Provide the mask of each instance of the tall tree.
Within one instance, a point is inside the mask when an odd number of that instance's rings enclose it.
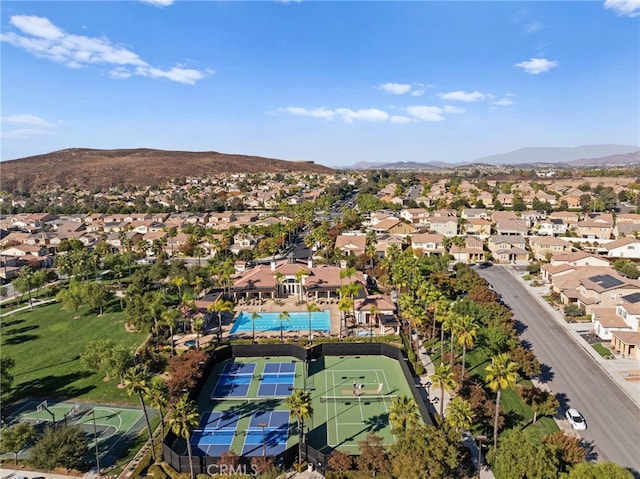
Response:
[[[79,309],[85,302],[87,296],[86,289],[83,284],[74,278],[72,278],[66,288],[60,290],[56,295],[56,299],[62,303],[63,307],[74,311],[74,319],[79,318]]]
[[[217,340],[219,344],[221,342],[222,328],[222,313],[229,313],[233,312],[234,304],[231,300],[227,300],[220,298],[207,307],[209,312],[216,312],[218,319],[218,323]]]
[[[494,357],[491,364],[486,366],[487,375],[485,377],[487,384],[492,391],[496,392],[496,406],[494,420],[494,429],[493,433],[494,445],[494,449],[497,449],[498,422],[501,392],[504,389],[515,386],[517,379],[517,364],[511,360],[508,354],[504,353]]]
[[[205,323],[203,318],[201,317],[197,317],[192,320],[192,329],[196,334],[196,347],[199,351],[200,347],[200,337],[204,332],[204,327]]]
[[[431,379],[435,387],[439,387],[441,392],[440,399],[440,414],[441,418],[444,418],[444,390],[451,391],[456,387],[456,383],[454,379],[452,369],[450,365],[442,362],[440,364],[434,367],[434,372],[431,376]]]
[[[180,311],[172,308],[164,310],[161,314],[160,320],[160,324],[168,328],[169,328],[170,338],[170,348],[172,358],[175,354],[174,337],[174,328],[176,327],[178,319],[180,316]]]
[[[24,449],[32,440],[35,436],[35,431],[32,425],[27,422],[20,422],[20,423],[10,426],[3,427],[0,431],[0,451],[4,453],[13,453],[14,457],[14,461],[17,466],[18,462],[18,453]]]
[[[299,465],[302,461],[302,455],[303,433],[304,421],[313,417],[313,410],[310,392],[299,389],[295,389],[291,395],[287,397],[286,403],[286,407],[290,412],[290,416],[296,419],[298,435],[298,443],[299,447],[298,456]]]
[[[189,400],[188,395],[185,394],[173,405],[169,414],[168,423],[171,430],[178,436],[184,438],[186,442],[190,468],[190,475],[191,479],[195,479],[193,467],[193,455],[190,441],[193,429],[199,424],[199,415],[197,407],[194,402]]]
[[[411,427],[413,427],[418,424],[419,418],[417,406],[414,400],[406,395],[393,397],[392,403],[389,409],[389,420],[393,433],[402,433]]]
[[[256,343],[255,336],[255,321],[262,316],[257,312],[255,311],[251,313],[251,318],[250,316],[252,327],[252,343]]]
[[[125,387],[128,394],[130,396],[134,395],[138,397],[145,419],[151,447],[151,453],[153,462],[157,461],[155,450],[153,435],[148,413],[144,398],[149,389],[149,378],[145,370],[135,367],[129,369],[125,375],[124,382]]]
[[[15,361],[13,358],[3,355],[0,359],[0,394],[6,394],[10,389],[13,383],[14,377],[11,370],[15,367]]]
[[[290,320],[290,315],[287,311],[283,311],[279,314],[280,324],[280,335],[281,343],[284,343],[283,330],[283,323],[284,321],[289,322]]]
[[[43,435],[38,441],[30,450],[30,464],[39,469],[52,470],[61,467],[67,469],[76,469],[82,464],[83,456],[86,454],[88,442],[85,434],[78,425],[58,425],[55,427],[47,427]]]
[[[469,429],[472,423],[473,413],[470,402],[460,397],[455,397],[450,400],[447,406],[446,422],[457,431]]]
[[[160,416],[161,436],[163,441],[165,436],[165,417],[167,409],[170,403],[170,400],[168,386],[164,378],[160,376],[155,376],[150,379],[148,390],[146,392],[147,397],[151,406],[158,409]],[[161,449],[161,462],[163,459],[163,449]]]
[[[463,316],[458,316],[453,326],[458,343],[463,347],[461,382],[464,382],[466,359],[466,355],[467,347],[473,347],[474,341],[477,336],[478,328],[478,324],[474,317],[467,315],[461,315]]]
[[[525,403],[533,410],[534,414],[532,422],[534,424],[536,423],[538,414],[543,415],[552,415],[557,411],[559,404],[557,398],[548,392],[534,386],[519,389],[518,393]]]
[[[308,315],[308,341],[309,345],[311,345],[313,341],[312,340],[313,336],[312,335],[312,313],[315,312],[320,312],[320,308],[316,305],[318,304],[312,302],[312,303],[307,303],[306,308]]]

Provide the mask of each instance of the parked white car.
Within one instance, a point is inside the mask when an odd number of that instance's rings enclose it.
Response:
[[[587,428],[585,420],[581,413],[574,409],[570,408],[566,410],[565,416],[567,420],[571,425],[574,430],[579,431],[584,430]]]

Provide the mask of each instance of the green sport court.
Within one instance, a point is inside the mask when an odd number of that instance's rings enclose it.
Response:
[[[237,357],[215,364],[198,398],[201,421],[192,438],[192,446],[195,454],[203,456],[219,456],[222,452],[230,449],[237,454],[247,456],[265,455],[274,456],[299,443],[295,417],[289,418],[285,399],[295,389],[306,389],[311,393],[314,415],[303,426],[308,444],[320,452],[330,453],[334,448],[357,455],[360,441],[364,441],[369,431],[381,435],[384,445],[392,445],[395,441],[389,425],[389,411],[394,397],[404,395],[413,397],[412,386],[408,385],[398,360],[381,355],[364,355],[359,356],[322,356],[309,361],[307,374],[307,362],[291,356],[264,357]],[[186,449],[185,441],[178,438],[174,446],[177,453],[184,454]]]
[[[137,436],[145,426],[144,416],[142,410],[138,408],[82,403],[58,402],[46,401],[46,409],[38,406],[44,401],[31,400],[23,403],[16,407],[6,419],[7,423],[29,422],[39,429],[52,424],[55,419],[56,424],[66,423],[77,425],[84,431],[88,438],[88,460],[95,461],[94,422],[95,414],[95,430],[98,440],[101,467],[107,467],[115,462],[117,458],[121,456],[130,440]],[[151,417],[155,414],[154,410],[147,408]]]

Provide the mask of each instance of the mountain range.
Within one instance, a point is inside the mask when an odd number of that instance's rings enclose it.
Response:
[[[615,166],[640,164],[640,146],[635,146],[610,144],[612,145],[585,145],[571,148],[557,147],[530,147],[520,149],[507,153],[482,157],[470,162],[448,163],[440,161],[423,162],[402,162],[378,163],[360,162],[343,169],[435,169],[480,166],[506,166],[531,167],[538,166],[579,167]]]

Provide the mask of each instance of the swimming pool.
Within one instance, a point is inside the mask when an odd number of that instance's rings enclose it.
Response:
[[[274,331],[280,331],[281,319],[280,321],[279,312],[259,312],[260,316],[255,319],[255,332]],[[282,320],[282,327],[283,331],[308,331],[309,327],[309,313],[305,312],[289,312],[289,320]],[[330,315],[328,309],[323,311],[311,313],[311,329],[314,331],[321,331],[327,333],[330,331]],[[251,312],[246,312],[242,311],[238,316],[230,332],[232,334],[242,332],[252,332],[252,327]]]

